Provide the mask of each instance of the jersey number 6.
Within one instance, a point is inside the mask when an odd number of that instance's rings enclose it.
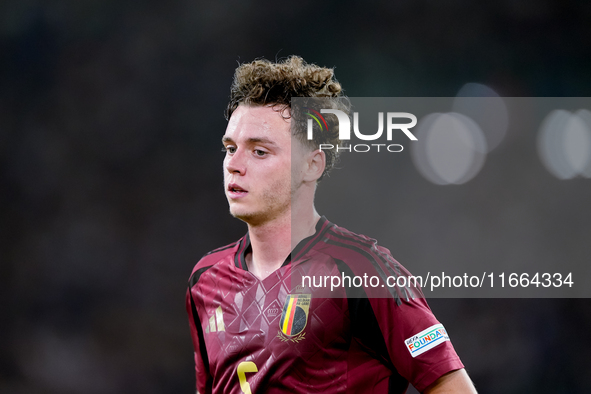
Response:
[[[241,391],[246,394],[251,394],[250,384],[246,380],[245,373],[251,373],[258,372],[258,369],[255,363],[250,361],[245,361],[247,362],[242,362],[238,365],[237,370],[237,374],[239,379]]]

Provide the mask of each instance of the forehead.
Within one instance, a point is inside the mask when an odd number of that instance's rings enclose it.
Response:
[[[237,142],[241,139],[263,138],[270,139],[277,142],[287,142],[291,139],[290,126],[290,119],[284,119],[280,112],[268,106],[255,106],[239,105],[232,115],[229,121],[224,138],[230,138]]]

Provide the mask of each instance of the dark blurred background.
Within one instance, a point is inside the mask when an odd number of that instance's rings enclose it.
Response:
[[[448,1],[335,2],[167,1],[60,1],[21,0],[0,2],[0,393],[178,393],[194,391],[193,355],[184,303],[187,279],[195,262],[210,249],[235,241],[247,228],[229,216],[222,188],[220,140],[227,124],[223,116],[235,65],[261,56],[271,59],[297,54],[314,63],[332,67],[349,96],[454,96],[467,81],[486,84],[505,96],[591,96],[591,3],[586,1],[504,0],[494,2]],[[433,299],[430,304],[452,335],[453,342],[481,393],[591,393],[591,301],[587,299]],[[410,184],[427,182],[410,166],[400,178]],[[401,234],[410,219],[390,224]],[[451,216],[467,207],[457,204],[445,211]],[[589,180],[577,180],[579,186],[589,192]],[[428,202],[429,195],[412,195],[413,200]],[[524,160],[517,150],[507,163]],[[589,200],[578,199],[581,209],[589,210]],[[421,248],[421,258],[430,258],[428,248]],[[412,262],[411,252],[403,252],[406,261]],[[452,231],[446,238],[454,248]]]

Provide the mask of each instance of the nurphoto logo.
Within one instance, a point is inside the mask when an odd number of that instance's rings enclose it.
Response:
[[[359,140],[366,141],[374,141],[379,139],[384,134],[384,118],[386,118],[386,140],[391,142],[394,131],[401,131],[412,141],[418,140],[409,129],[413,128],[417,124],[417,120],[416,116],[410,113],[402,112],[387,112],[385,117],[383,112],[378,112],[378,131],[372,134],[363,134],[359,129],[359,112],[353,112],[353,133]],[[335,109],[320,109],[320,112],[308,107],[304,108],[309,112],[304,112],[310,117],[307,121],[307,140],[313,140],[313,130],[314,122],[319,125],[320,131],[328,130],[328,125],[322,114],[332,114],[336,116],[339,124],[339,140],[343,141],[347,141],[351,140],[351,122],[349,117],[345,112]],[[320,144],[318,149],[323,150],[335,149],[338,151],[345,150],[359,152],[369,152],[374,146],[376,151],[380,152],[380,148],[384,147],[389,152],[402,152],[403,146],[399,144],[385,144],[373,143],[371,144],[357,144],[350,146],[335,146],[331,144]],[[411,122],[403,123],[395,123],[395,119],[407,119]]]

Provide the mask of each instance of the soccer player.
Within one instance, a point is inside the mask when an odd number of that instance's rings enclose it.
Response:
[[[299,57],[293,56],[277,64],[262,59],[239,66],[235,73],[227,115],[229,122],[222,140],[226,154],[223,164],[225,191],[231,214],[247,224],[248,233],[236,242],[207,253],[196,265],[190,278],[186,302],[195,354],[197,393],[405,393],[410,382],[423,393],[476,393],[443,327],[432,314],[419,287],[357,287],[347,284],[327,295],[327,290],[299,283],[302,275],[352,277],[372,274],[385,283],[387,278],[408,275],[406,270],[372,239],[353,233],[330,222],[315,211],[314,198],[317,182],[335,163],[335,152],[318,150],[319,143],[328,142],[338,145],[336,124],[332,133],[315,133],[313,141],[307,141],[305,129],[297,125],[290,97],[306,97],[338,107],[337,101],[343,94],[330,69],[307,64]]]

